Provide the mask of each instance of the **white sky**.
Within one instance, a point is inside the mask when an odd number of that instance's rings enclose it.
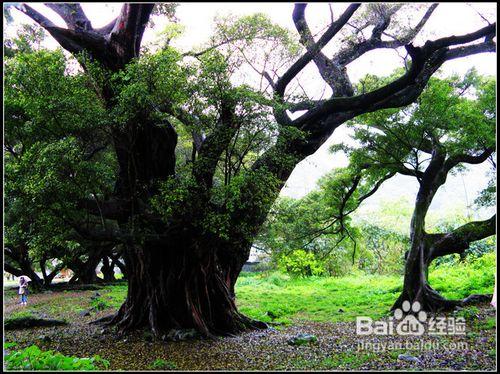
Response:
[[[291,16],[293,9],[293,3],[181,3],[177,9],[176,15],[185,29],[183,36],[175,42],[176,46],[184,50],[189,50],[206,42],[212,32],[213,18],[217,15],[231,14],[240,15],[262,12],[269,16],[274,22],[295,32]],[[437,8],[417,39],[416,44],[421,44],[427,39],[468,33],[486,25],[485,21],[478,15],[477,10],[492,22],[496,21],[496,3],[475,3],[471,6],[464,3],[442,3]],[[315,154],[302,161],[296,168],[282,191],[283,196],[300,197],[315,188],[318,178],[334,167],[345,165],[346,159],[342,156],[329,154],[328,149],[331,144],[347,140],[346,130],[340,127],[332,136]],[[435,213],[444,212],[452,207],[462,206],[464,212],[477,194],[488,183],[484,173],[489,167],[483,165],[472,168],[465,176],[450,177],[438,193],[431,208]],[[366,54],[347,68],[352,81],[356,81],[362,76],[369,72],[373,74],[384,75],[391,73],[395,68],[401,66],[401,58],[392,50],[378,50]],[[365,203],[365,207],[361,212],[367,212],[377,206],[377,201],[406,196],[412,202],[417,190],[417,183],[411,177],[397,176],[384,184],[376,194]],[[474,66],[481,74],[496,76],[496,53],[487,53],[446,62],[442,69],[443,74],[448,75],[454,72],[462,74]],[[119,12],[122,3],[90,3],[82,5],[94,27],[100,27],[110,22]],[[311,3],[306,10],[306,16],[313,33],[328,24],[330,12],[326,3]],[[64,26],[62,20],[52,11],[40,4],[33,2],[32,6],[43,13],[60,26]],[[144,44],[154,40],[156,34],[166,23],[158,20],[154,29],[147,30],[144,36]],[[18,22],[30,23],[30,19],[13,9],[15,24],[5,31],[5,35],[11,35]],[[348,4],[340,3],[333,6],[336,18]],[[56,42],[52,40],[47,43],[49,47],[56,46]],[[324,51],[328,52],[334,41]]]

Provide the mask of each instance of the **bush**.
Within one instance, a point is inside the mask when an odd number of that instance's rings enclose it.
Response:
[[[315,257],[313,253],[307,252],[303,250],[296,250],[291,253],[287,255],[282,255],[279,260],[278,265],[281,270],[289,274],[299,276],[318,276],[324,274],[324,268],[322,264]]]
[[[290,279],[291,278],[287,275],[279,272],[273,272],[265,278],[265,281],[279,287],[283,287]]]
[[[41,351],[35,344],[19,351],[6,351],[4,359],[5,369],[10,370],[72,370],[89,371],[109,368],[109,362],[97,356],[90,358],[81,358],[66,356],[60,353],[56,353],[52,351]],[[15,346],[15,343],[5,343],[5,349]]]
[[[429,279],[431,286],[440,292],[445,293],[448,298],[459,299],[469,296],[471,294],[489,294],[493,292],[496,269],[496,252],[490,252],[478,258],[473,258],[457,263],[450,262],[438,265],[432,264],[429,268]]]
[[[326,273],[331,276],[337,277],[341,277],[351,273],[354,269],[352,261],[352,256],[349,252],[352,250],[348,250],[342,247],[338,247],[333,251],[325,259],[322,263]]]
[[[99,297],[92,299],[91,304],[92,308],[96,311],[101,311],[111,307],[111,305],[105,300]]]
[[[150,367],[151,369],[168,370],[173,370],[177,369],[177,365],[175,363],[161,359],[156,359]]]

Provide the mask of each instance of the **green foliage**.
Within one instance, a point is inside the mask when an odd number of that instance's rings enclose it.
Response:
[[[465,261],[452,263],[445,263],[438,266],[432,264],[429,268],[429,279],[431,286],[448,298],[455,299],[460,299],[468,296],[472,294],[490,294],[494,286],[496,267],[496,252],[490,252],[478,258],[465,259]]]
[[[495,171],[490,171],[491,178],[489,180],[487,185],[478,195],[473,203],[479,207],[492,207],[496,205],[496,168]]]
[[[455,314],[457,317],[462,317],[467,321],[473,321],[477,319],[479,310],[478,308],[474,306],[470,306],[469,308],[463,309],[459,311]]]
[[[46,33],[43,28],[37,25],[25,24],[21,24],[17,33],[17,37],[13,39],[4,39],[4,49],[5,57],[9,58],[12,57],[17,53],[21,53],[32,52],[39,49],[42,42],[46,35]],[[7,18],[7,22],[9,22],[10,16],[9,8],[4,6],[4,17]]]
[[[350,169],[363,174],[363,178],[376,180],[387,173],[401,173],[414,176],[415,171],[424,171],[428,164],[428,158],[432,147],[438,147],[441,153],[450,158],[463,154],[470,155],[480,154],[484,149],[495,145],[495,94],[493,90],[495,78],[479,76],[475,70],[471,70],[464,77],[452,76],[445,79],[432,78],[416,103],[401,109],[388,109],[365,114],[349,122],[354,131],[354,140],[358,142],[359,147],[351,147],[344,145],[336,146],[334,150],[343,150],[348,154],[350,161]],[[370,87],[376,87],[387,79],[368,76],[364,79]],[[458,164],[451,172],[463,171],[463,165]]]
[[[237,304],[240,311],[249,316],[266,322],[285,323],[303,320],[326,321],[353,321],[358,316],[368,316],[375,319],[386,316],[394,302],[402,290],[402,275],[369,275],[358,272],[344,277],[292,277],[278,273],[248,273],[239,278],[236,287]],[[445,297],[451,299],[461,299],[473,294],[491,294],[494,286],[496,267],[496,257],[494,252],[476,259],[455,265],[432,268],[429,273],[430,285],[441,293]]]
[[[342,352],[331,356],[324,359],[320,364],[322,368],[327,369],[356,369],[361,367],[365,364],[375,359],[378,356],[374,353],[346,352]]]
[[[302,250],[296,250],[287,255],[283,254],[279,260],[279,268],[283,271],[287,273],[292,275],[305,277],[308,276],[315,276],[322,275],[324,272],[323,266],[316,259],[313,253],[309,253]]]
[[[269,71],[277,69],[287,61],[291,61],[298,56],[301,51],[301,45],[296,41],[296,36],[287,29],[275,24],[265,15],[261,13],[238,17],[232,15],[221,17],[215,19],[215,33],[209,45],[224,45],[223,49],[228,58],[232,66],[238,67],[247,64],[256,69],[260,66],[266,66]],[[251,74],[253,69],[245,69],[246,75]]]
[[[13,248],[22,245],[29,248],[31,258],[36,260],[44,256],[48,260],[54,257],[62,258],[77,251],[81,243],[75,242],[69,222],[84,219],[84,211],[76,208],[78,200],[92,196],[101,197],[109,194],[113,187],[116,166],[114,155],[99,144],[105,144],[107,117],[104,108],[93,87],[89,85],[87,75],[69,69],[70,63],[62,52],[20,48],[5,63],[5,171],[7,175],[5,189],[6,246]],[[96,147],[102,147],[102,152],[93,153]]]
[[[92,308],[96,311],[101,311],[107,309],[111,307],[111,304],[102,298],[101,297],[97,297],[92,299],[91,304]]]
[[[119,71],[109,71],[84,51],[74,58],[67,58],[61,50],[49,51],[39,48],[43,35],[40,28],[25,27],[18,37],[7,43],[8,53],[5,65],[5,129],[6,209],[6,245],[10,248],[28,248],[31,260],[57,259],[68,264],[76,257],[84,259],[89,243],[81,233],[89,227],[116,227],[116,223],[95,214],[88,214],[81,206],[87,200],[106,201],[113,196],[120,166],[116,155],[121,152],[113,148],[118,133],[133,137],[137,128],[149,122],[159,126],[169,120],[178,135],[175,175],[165,180],[152,182],[153,186],[139,186],[158,193],[148,195],[152,209],[166,221],[190,219],[195,216],[203,217],[193,224],[205,234],[227,239],[236,235],[243,241],[254,237],[259,222],[276,196],[281,184],[274,174],[281,168],[289,168],[297,162],[296,158],[280,151],[286,143],[303,135],[299,129],[278,127],[273,117],[274,98],[262,87],[255,87],[254,81],[238,80],[238,74],[245,73],[252,63],[262,58],[268,68],[294,58],[300,51],[299,45],[288,30],[272,23],[265,15],[258,15],[221,18],[216,21],[215,33],[207,49],[192,59],[170,46],[169,41],[183,32],[180,25],[172,23],[159,35],[167,41],[156,50],[144,48],[140,58],[134,59]],[[202,186],[195,172],[208,166],[193,142],[195,136],[219,138],[223,108],[229,104],[234,105],[233,132],[227,140],[220,140],[222,149],[209,157],[208,167],[212,168],[211,157],[216,158],[212,189]],[[175,4],[160,4],[155,6],[153,15],[163,15],[175,22]],[[130,223],[138,237],[149,234],[150,227],[136,218]],[[276,170],[252,167],[263,154],[269,155]],[[269,152],[277,143],[279,138],[279,151]],[[77,66],[76,61],[85,67],[84,72]]]
[[[7,370],[62,370],[85,371],[89,371],[106,369],[110,366],[108,361],[98,356],[94,356],[91,358],[79,358],[70,356],[66,356],[60,353],[56,353],[53,351],[41,351],[35,344],[22,350],[16,351],[10,351],[4,356],[4,360]],[[12,344],[7,343],[4,349],[13,347]]]
[[[479,328],[484,330],[495,329],[496,327],[496,318],[492,317],[490,317],[483,321],[479,322],[478,325]]]
[[[344,151],[349,157],[349,165],[344,168],[339,168],[323,178],[319,185],[320,189],[309,194],[299,201],[282,201],[275,205],[276,213],[268,218],[267,228],[261,235],[262,246],[266,248],[273,254],[285,250],[300,248],[317,253],[323,253],[324,257],[332,260],[335,267],[330,273],[345,273],[349,268],[341,263],[351,254],[353,266],[358,261],[357,268],[371,272],[392,273],[401,271],[403,254],[407,249],[411,210],[401,202],[392,201],[376,213],[378,218],[376,227],[371,220],[372,214],[363,220],[351,221],[349,216],[356,211],[362,202],[373,194],[383,182],[397,173],[414,176],[421,182],[421,175],[429,164],[429,156],[439,151],[447,160],[464,155],[479,155],[487,148],[495,146],[495,94],[493,90],[494,78],[480,76],[472,69],[464,77],[454,76],[444,79],[432,78],[417,102],[404,108],[394,108],[363,114],[348,124],[353,130],[353,139],[357,144],[353,146],[341,144],[332,147],[332,152]],[[402,72],[396,71],[392,76],[380,78],[369,74],[361,81],[358,91],[371,90],[381,86]],[[477,204],[489,206],[495,201],[492,195],[496,185],[493,178],[477,200]],[[484,241],[473,245],[467,254],[480,255],[489,251],[490,247]],[[449,228],[445,230],[428,218],[426,231],[450,232]],[[352,251],[346,250],[345,243],[346,236],[352,244]],[[450,172],[460,172],[465,168],[459,163]],[[439,259],[438,264],[446,260]]]
[[[370,273],[387,274],[400,274],[404,266],[404,253],[409,247],[409,237],[401,234],[392,229],[386,228],[380,225],[373,225],[366,221],[360,221],[357,225],[359,231],[363,233],[360,237],[359,242],[363,249],[364,256],[359,259],[359,268]]]
[[[175,13],[178,5],[178,3],[155,3],[154,7],[152,11],[151,16],[148,22],[148,27],[153,28],[155,25],[155,21],[154,23],[155,16],[165,17],[172,23],[176,24],[177,20]]]
[[[410,219],[411,207],[392,203],[383,205],[381,209],[369,216],[377,215],[381,217],[375,225],[369,223],[369,217],[352,221],[349,216],[339,217],[338,210],[350,211],[357,208],[358,202],[349,196],[353,183],[353,176],[344,168],[324,177],[319,184],[320,189],[310,193],[302,199],[281,198],[276,201],[258,238],[258,245],[268,252],[274,264],[278,264],[281,257],[299,248],[314,255],[318,263],[323,269],[323,273],[335,276],[341,276],[349,273],[354,269],[360,269],[369,273],[389,274],[398,273],[402,270],[403,255],[408,245],[408,238],[405,234],[409,229],[401,217]],[[367,192],[368,186],[362,184],[350,195],[355,197]],[[401,226],[401,232],[393,226],[395,221]]]
[[[159,370],[175,370],[179,368],[177,366],[174,362],[162,359],[157,359],[151,364],[150,368],[152,369]]]

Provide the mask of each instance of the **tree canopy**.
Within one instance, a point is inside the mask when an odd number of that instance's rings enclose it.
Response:
[[[399,26],[406,7],[399,4],[350,4],[316,37],[312,35],[305,16],[306,4],[295,4],[292,16],[297,34],[276,25],[263,15],[219,19],[208,47],[202,50],[183,52],[172,47],[169,42],[176,32],[167,33],[159,48],[141,48],[142,39],[153,13],[175,21],[175,6],[125,2],[119,14],[105,27],[95,29],[80,4],[46,4],[63,19],[66,27],[60,27],[28,4],[15,4],[11,6],[31,18],[79,62],[77,67],[60,51],[33,50],[22,38],[11,45],[6,65],[6,167],[9,177],[7,211],[13,230],[8,232],[11,248],[63,247],[66,254],[83,247],[83,259],[90,267],[110,250],[122,247],[129,283],[127,299],[111,322],[126,330],[147,326],[159,337],[173,327],[194,328],[206,336],[235,333],[264,325],[239,314],[234,301],[234,286],[254,240],[278,194],[297,163],[317,150],[341,124],[360,116],[378,116],[378,111],[407,106],[416,101],[435,72],[447,61],[479,53],[495,51],[495,23],[462,35],[431,39],[419,46],[412,43],[438,5],[433,3],[416,13],[407,28]],[[385,80],[374,79],[361,87],[350,82],[346,66],[371,50],[404,47],[410,58],[405,69]],[[328,197],[350,211],[372,193],[371,182],[389,177],[394,169],[372,168],[368,184],[360,178],[355,189],[346,188],[347,174],[329,184],[342,192]],[[292,92],[300,84],[299,75],[311,62],[332,92],[327,99],[313,99]],[[332,56],[325,56],[324,47],[337,36],[343,36]],[[479,146],[480,134],[471,135],[474,139],[461,139],[458,129],[454,147],[471,140]],[[251,70],[259,76],[258,85],[240,80]],[[452,153],[450,163],[461,163],[464,157],[481,157],[470,154]],[[336,222],[344,229],[344,213]],[[81,265],[82,258],[66,260]],[[38,41],[38,31],[30,39]],[[80,276],[87,277],[87,266]],[[351,204],[350,194],[358,199]]]

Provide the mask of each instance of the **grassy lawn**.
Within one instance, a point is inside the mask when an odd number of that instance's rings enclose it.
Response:
[[[268,322],[277,322],[288,323],[293,321],[308,320],[325,322],[352,321],[358,316],[368,316],[374,318],[379,318],[385,316],[401,291],[403,276],[373,276],[358,274],[340,278],[328,277],[293,278],[283,274],[275,273],[270,274],[244,273],[239,278],[236,290],[238,306],[242,312],[254,318]],[[465,263],[452,266],[442,266],[431,272],[429,277],[431,285],[446,297],[452,299],[463,298],[471,294],[489,294],[493,292],[495,268],[495,254],[489,254],[469,264]]]
[[[294,278],[284,274],[275,272],[273,273],[242,273],[236,285],[237,303],[241,312],[251,317],[265,322],[288,323],[304,320],[323,322],[332,322],[353,321],[358,316],[368,316],[377,319],[386,315],[402,289],[403,276],[388,276],[357,274],[339,278],[327,277]],[[471,294],[487,294],[493,292],[495,268],[495,254],[489,254],[471,263],[465,263],[452,266],[442,266],[430,272],[430,284],[449,299],[463,298]],[[120,284],[106,287],[106,305],[118,308],[126,297],[127,284]]]
[[[357,274],[339,278],[331,277],[317,277],[299,278],[276,272],[271,273],[242,273],[236,286],[237,302],[240,311],[249,316],[263,321],[288,324],[297,321],[339,322],[355,320],[356,316],[368,316],[376,319],[385,316],[401,291],[403,277],[392,275],[388,276]],[[430,284],[449,299],[463,298],[471,294],[487,294],[493,292],[495,268],[495,254],[491,253],[473,262],[449,266],[442,266],[430,272]],[[99,292],[102,296],[93,300],[90,306],[100,310],[109,309],[118,309],[126,297],[127,287],[126,282],[107,286]],[[32,309],[40,308],[54,314],[62,309],[70,309],[81,310],[82,306],[62,301],[67,293],[55,294],[50,301]],[[4,294],[13,297],[17,294],[16,290],[9,290]]]

